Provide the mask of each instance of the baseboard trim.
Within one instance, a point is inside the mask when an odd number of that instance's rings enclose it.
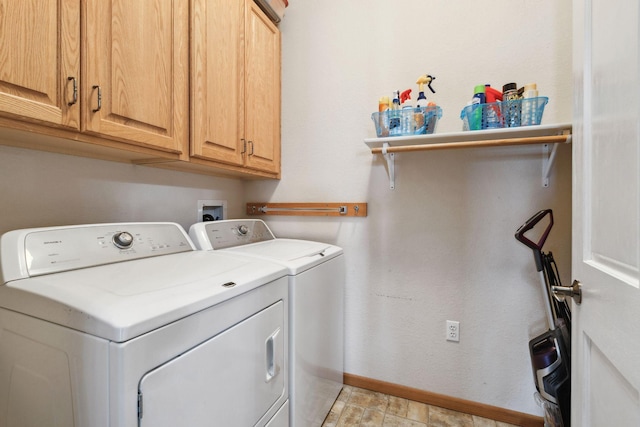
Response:
[[[523,427],[541,427],[545,424],[543,418],[536,416],[480,403],[457,398],[373,379],[359,376],[352,374],[344,373],[344,384],[370,390],[427,404],[499,421]]]

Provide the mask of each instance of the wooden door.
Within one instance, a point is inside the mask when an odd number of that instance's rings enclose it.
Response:
[[[86,36],[83,89],[84,130],[90,132],[173,153],[188,153],[188,56],[189,44],[188,21],[188,1],[138,0],[86,0],[85,23]]]
[[[78,129],[80,125],[80,115],[78,103],[74,101],[74,86],[76,97],[80,74],[80,0],[0,0],[0,114],[7,114],[13,117]]]
[[[194,0],[191,21],[192,36],[191,71],[192,86],[191,93],[191,156],[237,165],[243,165],[244,143],[243,139],[244,129],[244,0]]]
[[[572,334],[572,425],[584,427],[615,426],[640,426],[640,285],[639,281],[640,251],[639,223],[640,219],[640,6],[637,0],[622,0],[615,2],[604,0],[574,0],[574,134],[573,277],[582,283],[582,305],[573,305]]]
[[[245,137],[247,141],[247,152],[246,165],[251,168],[280,174],[280,116],[281,80],[280,33],[278,29],[260,9],[253,0],[246,0],[247,6],[246,31],[245,118]]]

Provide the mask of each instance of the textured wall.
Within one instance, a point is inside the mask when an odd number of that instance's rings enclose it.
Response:
[[[570,275],[571,146],[561,146],[549,189],[541,186],[541,146],[426,152],[396,155],[396,190],[390,190],[385,164],[380,156],[372,156],[362,139],[376,135],[369,115],[377,109],[377,99],[397,89],[416,88],[414,81],[425,72],[436,76],[434,98],[445,111],[437,132],[460,131],[459,111],[471,97],[474,84],[537,83],[541,94],[550,97],[543,124],[571,121],[571,2],[520,0],[473,1],[292,0],[280,27],[283,33],[282,120],[283,179],[279,182],[248,182],[247,200],[268,200],[276,202],[368,201],[370,215],[365,219],[267,218],[280,237],[300,237],[335,243],[345,248],[348,270],[346,298],[346,372],[533,414],[541,414],[532,397],[535,391],[529,365],[527,341],[546,328],[541,294],[531,252],[512,237],[520,224],[539,209],[554,208],[556,223],[546,248],[553,250],[566,283]],[[461,343],[445,342],[445,320],[460,320]]]
[[[0,146],[0,234],[13,229],[58,225],[114,222],[147,221],[168,221],[177,222],[187,229],[197,220],[197,200],[228,200],[228,216],[237,216],[243,213],[242,205],[243,183],[238,180],[224,179],[91,159]]]

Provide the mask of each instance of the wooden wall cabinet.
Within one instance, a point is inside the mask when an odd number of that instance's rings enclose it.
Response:
[[[280,32],[252,0],[131,1],[123,0],[0,0],[0,144],[148,165],[203,174],[280,178]]]
[[[123,140],[169,152],[187,155],[188,139],[188,4],[184,1],[147,0],[143,1],[120,1],[86,0],[83,32],[84,36],[82,90],[83,131]]]
[[[35,146],[25,143],[27,147],[89,156],[128,160],[139,158],[164,157],[171,160],[188,159],[188,19],[189,11],[187,2],[168,2],[161,0],[149,0],[145,2],[85,0],[81,11],[81,0],[0,0],[0,113],[2,126],[36,132],[52,137],[51,141],[44,138]],[[127,154],[128,149],[139,154]]]
[[[252,0],[194,0],[191,25],[192,37],[191,80],[191,155],[194,162],[210,161],[223,163],[258,176],[280,177],[280,33],[278,29]]]
[[[80,0],[52,0],[46,1],[24,0],[0,0],[0,74],[0,111],[9,116],[74,129],[80,129],[80,114],[77,100],[80,75]]]

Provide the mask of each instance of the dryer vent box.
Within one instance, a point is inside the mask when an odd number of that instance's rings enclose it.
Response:
[[[227,204],[226,200],[198,200],[198,205],[197,222],[212,221],[222,220],[227,219]]]

